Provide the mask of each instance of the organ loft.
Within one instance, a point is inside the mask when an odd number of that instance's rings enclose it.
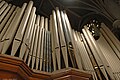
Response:
[[[0,0],[0,80],[120,80],[120,23],[120,5],[119,0],[32,0]]]

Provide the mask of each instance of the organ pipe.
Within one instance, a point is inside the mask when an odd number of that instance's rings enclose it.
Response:
[[[11,4],[8,5],[8,6],[4,11],[0,17],[0,23],[2,20],[5,16],[11,7]]]
[[[54,33],[53,33],[55,38],[54,42],[55,40],[55,51],[58,65],[58,69],[61,69],[61,64],[60,60],[61,62],[60,55],[60,48],[58,34],[57,30],[58,30],[57,24],[56,15],[55,11],[53,9],[52,14],[53,12],[53,23],[54,29],[53,27]]]
[[[64,57],[64,61],[67,68],[69,65],[68,64],[68,60],[67,49],[64,35],[63,30],[63,28],[61,20],[61,15],[59,10],[57,6],[56,11],[58,24],[58,30],[60,38],[60,43],[62,51],[63,57]]]
[[[5,1],[2,1],[0,4],[0,9],[5,3]]]
[[[6,8],[7,8],[8,4],[9,3],[5,3],[0,10],[0,16]]]
[[[33,21],[34,23],[34,19],[36,8],[34,7],[33,6],[30,16],[26,30],[26,32],[25,32],[22,45],[21,44],[20,55],[19,54],[20,58],[24,58],[23,57],[28,45],[29,45],[29,40],[28,42],[30,34],[32,27],[33,23],[34,25]],[[27,46],[26,47],[26,45],[27,45]]]
[[[106,60],[106,59],[103,55],[103,54],[98,45],[92,37],[89,31],[86,29],[86,31],[88,34],[90,38],[93,43],[93,44],[95,47],[99,57],[100,57],[101,60],[104,66],[104,67],[102,65],[100,68],[107,80],[108,80],[107,73],[105,72],[104,68],[105,66],[106,71],[107,71],[111,78],[112,79],[114,79],[113,74],[111,71],[111,68]],[[108,66],[109,66],[109,67],[108,68]]]
[[[30,51],[32,42],[33,36],[34,31],[35,27],[36,15],[34,15],[34,17],[32,25],[30,32],[31,32],[29,36],[28,37],[28,43],[27,41],[28,45],[27,48],[25,52],[24,62],[25,61],[26,62],[28,55]]]
[[[55,48],[54,40],[53,27],[53,18],[51,14],[50,17],[50,28],[51,36],[52,42],[51,40],[52,47],[51,51],[52,49],[52,55],[53,67],[54,72],[56,69],[56,61]]]
[[[14,15],[17,12],[13,10],[15,9],[15,6],[13,5],[12,7],[4,19],[3,19],[3,21],[1,22],[1,24],[0,24],[0,34],[2,29],[2,30],[5,25],[5,24],[9,20],[9,18],[11,18],[13,14],[12,14],[13,12],[14,11]],[[1,36],[0,36],[0,40],[1,40]],[[12,15],[11,14],[12,14]],[[1,35],[1,34],[0,35]]]
[[[23,19],[21,21],[17,32],[14,39],[12,47],[12,54],[15,54],[21,43],[22,42],[23,36],[25,32],[26,27],[30,13],[33,5],[33,2],[31,0],[26,8],[26,9],[24,13]]]
[[[0,0],[0,50],[0,54],[5,54],[11,56],[17,57],[23,60],[32,70],[36,70],[41,71],[50,72],[70,67],[79,69],[88,73],[92,74],[93,80],[119,80],[120,78],[120,73],[119,69],[120,63],[120,44],[119,40],[118,40],[104,23],[101,23],[101,26],[100,31],[97,25],[93,25],[93,28],[97,30],[92,31],[90,30],[90,26],[85,26],[83,27],[81,32],[76,30],[72,29],[70,21],[66,11],[64,10],[60,10],[57,6],[54,11],[52,9],[50,17],[46,17],[39,15],[36,14],[36,7],[34,7],[33,2],[34,1],[30,1],[27,5],[27,3],[24,3],[22,7],[19,7],[8,3],[2,0]],[[94,32],[100,34],[99,37],[97,35],[97,41],[94,36]]]

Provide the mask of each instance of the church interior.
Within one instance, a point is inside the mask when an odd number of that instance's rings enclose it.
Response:
[[[0,80],[120,80],[120,0],[0,0]]]

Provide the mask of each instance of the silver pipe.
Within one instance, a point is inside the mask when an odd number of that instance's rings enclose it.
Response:
[[[99,46],[103,53],[111,68],[113,72],[120,72],[120,67],[119,69],[120,63],[118,57],[116,56],[114,52],[111,48],[109,44],[107,42],[102,35],[101,35],[99,39],[98,38],[97,42],[99,45]]]
[[[32,25],[30,32],[30,36],[29,34],[27,41],[28,40],[26,43],[28,43],[27,50],[25,52],[24,62],[26,62],[26,60],[30,51],[31,45],[32,45],[32,41],[35,30],[35,23],[36,19],[36,15],[35,13]]]
[[[52,11],[53,17],[53,25],[54,29],[53,27],[54,32],[54,36],[55,40],[54,39],[55,43],[55,51],[58,65],[58,69],[61,69],[61,65],[60,52],[60,48],[58,34],[58,26],[57,25],[56,14],[54,10]]]
[[[102,65],[103,65],[101,60],[100,59],[94,46],[92,42],[91,41],[91,40],[88,35],[86,31],[83,29],[82,30],[82,31],[90,47],[92,52],[93,53],[98,65],[98,67]],[[99,78],[101,78],[100,74],[98,74]],[[96,64],[96,66],[97,66],[97,65]]]
[[[42,38],[42,28],[40,26],[40,30],[38,43],[37,55],[36,64],[36,71],[38,68],[39,60],[41,52],[41,46],[42,42],[41,44],[42,40],[41,42]],[[40,21],[40,23],[41,23],[41,22]]]
[[[7,7],[8,5],[8,3],[5,3],[1,9],[0,7],[0,16],[2,14]]]
[[[35,24],[39,26],[40,22],[40,15],[38,15],[36,21],[36,23]]]
[[[32,68],[31,66],[32,70],[35,65],[35,59],[37,58],[36,53],[37,55],[38,43],[39,32],[40,30],[39,31],[40,27],[37,25],[36,35],[35,39],[33,52],[32,55],[33,56],[32,59]]]
[[[82,61],[80,53],[80,50],[78,44],[79,44],[77,38],[77,37],[74,30],[72,30],[73,32],[73,37],[75,41],[74,44],[75,42],[76,50],[78,51],[76,51],[78,54],[79,59],[78,60],[80,65],[79,65],[81,70],[83,70]]]
[[[46,35],[46,41],[45,54],[46,54],[45,57],[46,62],[45,63],[45,71],[47,71],[48,73],[49,69],[49,57],[48,59],[49,55],[48,57],[49,53],[49,44],[48,46],[49,42],[49,37],[48,24],[48,18],[45,18],[45,23]]]
[[[103,23],[101,23],[101,26],[102,28],[110,39],[119,51],[120,53],[120,42],[114,35],[110,30],[111,29],[108,29],[106,25]]]
[[[42,15],[40,24],[41,32],[40,30],[41,37],[39,41],[40,44],[38,45],[42,47],[39,49],[40,53],[40,61],[39,62],[40,66],[40,70],[42,70],[43,60],[44,62],[43,58],[44,52],[43,53],[44,49],[44,38],[45,32],[44,28],[45,24],[44,26],[45,22],[44,17]]]
[[[0,34],[0,46],[1,44],[0,48],[0,52],[2,52],[3,44],[7,33],[11,28],[9,26],[15,16],[18,9],[18,6],[11,16],[4,28]]]
[[[7,13],[10,9],[12,5],[10,3],[8,6],[0,17],[0,24]]]
[[[92,56],[92,54],[86,41],[85,38],[82,33],[80,34],[82,39],[81,39],[83,42],[84,48],[86,49],[88,57],[90,60],[90,62],[94,70],[95,70],[95,65],[96,66],[98,65],[94,62],[96,61],[92,61],[94,60]],[[96,71],[95,71],[96,73],[94,73],[96,77],[97,73],[100,74]],[[96,78],[97,80],[97,77]]]
[[[40,25],[41,28],[44,28],[44,25],[45,21],[43,16],[41,16],[41,20]]]
[[[107,41],[115,53],[116,55],[117,53],[117,56],[120,60],[120,55],[118,49],[116,49],[116,47],[113,43],[109,38],[106,33],[105,33],[103,29],[101,29],[101,32],[104,37]]]
[[[5,1],[1,1],[3,2],[0,2],[0,9],[5,3]]]
[[[30,16],[26,30],[24,35],[23,42],[20,49],[20,53],[19,57],[22,59],[24,55],[28,45],[29,45],[29,37],[32,32],[31,31],[31,30],[33,26],[34,19],[36,8],[34,7],[33,6]],[[27,46],[26,47],[26,45],[27,45]]]
[[[46,71],[46,65],[47,59],[46,61],[47,52],[46,48],[47,44],[46,46],[47,40],[47,33],[45,29],[44,32],[45,30],[44,35],[44,39],[43,52],[43,71]]]
[[[47,35],[46,36],[46,70],[48,73],[49,69],[50,66],[49,65],[50,60],[49,62],[49,57],[51,57],[49,54],[50,50],[49,52],[49,46],[50,48],[49,43],[49,38],[50,34],[49,36],[49,31],[46,31]]]
[[[20,25],[18,29],[14,39],[11,53],[12,55],[16,54],[17,51],[22,41],[25,31],[26,27],[30,14],[33,4],[33,1],[31,1],[28,3],[28,7],[27,5],[25,12],[23,16],[23,18],[20,23]]]
[[[45,30],[48,31],[48,18],[45,18]]]
[[[46,30],[42,29],[42,35],[41,46],[40,59],[40,72],[42,69],[43,63],[42,65],[43,61],[44,49],[44,43],[45,31]]]
[[[67,15],[65,11],[64,14],[64,15],[67,26],[70,37],[73,47],[74,51],[75,58],[77,63],[78,68],[81,69],[83,69],[81,67],[81,63],[79,62],[80,60],[78,53],[78,51],[76,47],[74,37],[73,39],[73,34],[69,20]]]
[[[28,57],[28,61],[27,65],[29,66],[30,65],[31,57],[33,57],[32,53],[33,55],[33,53],[35,41],[36,33],[38,25],[37,27],[36,23],[34,27],[33,35],[31,43],[30,50]]]
[[[13,6],[11,10],[10,10],[8,14],[5,18],[4,20],[0,25],[0,30],[2,30],[0,34],[0,40],[4,40],[6,38],[2,39],[5,33],[7,33],[9,29],[9,25],[10,25],[17,12],[19,8],[17,7],[16,9],[15,8],[15,6]],[[15,11],[14,10],[13,12],[14,8],[15,10]],[[3,31],[2,29],[3,27]]]
[[[90,37],[91,41],[92,42],[94,47],[96,50],[96,52],[99,54],[97,54],[101,60],[105,68],[109,75],[111,79],[114,79],[113,73],[111,72],[112,70],[104,56],[98,45],[95,41],[95,40],[90,33],[86,27],[85,28],[85,29],[87,33],[89,36],[87,37]],[[103,72],[103,73],[106,77],[107,74]],[[108,66],[109,66],[109,67],[108,68]],[[102,70],[101,69],[101,71],[102,71]],[[106,78],[107,80],[107,77]]]
[[[23,14],[26,6],[28,4],[24,3],[22,7],[17,13],[17,14],[12,21],[9,27],[11,27],[11,28],[7,34],[9,35],[6,36],[6,40],[4,42],[3,51],[2,49],[2,54],[5,54],[10,45],[11,44],[17,29]]]
[[[66,67],[69,67],[68,63],[68,59],[67,48],[65,40],[64,31],[63,33],[63,28],[61,20],[61,15],[59,10],[57,6],[56,10],[56,14],[58,23],[58,31],[60,39],[61,48],[63,56],[63,57],[65,64]]]
[[[67,44],[68,46],[71,41],[68,29],[65,21],[65,17],[63,11],[61,11],[61,17],[63,25],[63,29],[65,37]]]
[[[51,47],[52,49],[51,45],[51,41],[52,43],[51,38],[51,33],[49,31],[48,36],[48,49],[49,47],[48,52],[48,58],[49,66],[48,64],[49,72],[52,72],[52,51]]]
[[[54,40],[54,36],[53,32],[54,34],[53,29],[54,29],[53,26],[53,17],[54,16],[50,15],[50,28],[51,36],[52,48],[52,58],[53,66],[53,70],[56,71],[56,61],[55,48]]]

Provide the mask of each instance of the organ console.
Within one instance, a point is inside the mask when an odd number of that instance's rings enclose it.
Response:
[[[0,55],[8,55],[14,57],[16,57],[21,60],[32,70],[51,73],[55,75],[55,74],[60,73],[56,71],[59,71],[63,74],[59,74],[60,76],[65,73],[62,73],[63,68],[67,68],[66,69],[65,71],[67,75],[71,75],[66,71],[73,73],[73,75],[77,73],[77,69],[81,71],[84,71],[77,77],[72,77],[77,79],[78,80],[120,80],[120,44],[119,40],[118,40],[104,23],[101,23],[99,30],[99,38],[95,39],[95,38],[92,34],[92,32],[86,24],[83,28],[81,32],[77,31],[71,28],[70,22],[66,11],[59,10],[57,6],[55,10],[51,11],[52,13],[49,18],[42,16],[36,14],[36,7],[33,6],[33,1],[31,1],[27,4],[25,2],[21,8],[11,4],[9,4],[3,0],[0,0]],[[98,26],[93,24],[93,28],[97,30],[97,27]],[[52,75],[52,77],[48,79],[53,79],[56,77]],[[84,74],[88,75],[87,77],[82,75]],[[76,69],[69,69],[69,67],[74,68]],[[2,61],[0,61],[0,65],[2,65]],[[91,73],[92,77],[89,75]],[[3,60],[3,58],[0,59],[1,60]],[[59,80],[63,80],[62,78]],[[81,75],[82,77],[79,76]],[[83,78],[86,77],[85,79]],[[68,78],[64,79],[65,80]],[[33,79],[36,80],[38,79]]]

